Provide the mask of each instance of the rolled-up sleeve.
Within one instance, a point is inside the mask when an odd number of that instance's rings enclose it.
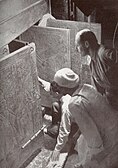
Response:
[[[71,124],[71,117],[68,111],[68,109],[64,109],[66,110],[62,112],[62,116],[59,130],[59,134],[57,138],[57,143],[55,147],[55,150],[59,150],[59,151],[63,148],[66,143],[68,139],[68,136],[70,132]]]

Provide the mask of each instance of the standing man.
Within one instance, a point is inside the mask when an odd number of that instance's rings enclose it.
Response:
[[[118,55],[115,49],[109,49],[102,45],[98,44],[98,42],[94,33],[88,29],[83,29],[76,34],[75,41],[76,46],[77,50],[80,54],[83,57],[88,55],[91,57],[91,61],[90,66],[92,80],[91,82],[94,87],[103,95],[107,95],[106,96],[109,102],[114,108],[118,109]]]

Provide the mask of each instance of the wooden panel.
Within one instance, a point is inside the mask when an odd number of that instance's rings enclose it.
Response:
[[[0,3],[0,41],[0,47],[1,47],[7,44],[13,40],[22,33],[37,22],[47,11],[48,9],[47,4],[45,0],[19,0],[1,0]]]
[[[84,62],[82,61],[86,62],[86,60],[82,60],[81,56],[77,52],[75,48],[75,36],[78,31],[84,29],[84,28],[88,28],[92,30],[95,34],[97,37],[99,42],[101,42],[101,26],[100,24],[96,24],[84,22],[69,21],[59,20],[48,19],[47,22],[47,26],[52,27],[63,28],[70,29],[70,49],[71,61],[72,67],[71,67],[77,74],[81,74],[82,82],[83,83],[90,83],[90,75],[88,66],[84,65],[83,64],[83,68],[81,63]]]
[[[42,127],[42,118],[40,100],[40,93],[37,79],[36,60],[35,47],[34,43],[32,43],[6,56],[0,60],[0,82],[1,80],[0,87],[0,136],[1,134],[0,143],[0,164],[2,168],[18,168],[27,158],[37,147],[35,144],[29,148],[27,146],[23,149],[20,148]],[[38,144],[39,147],[41,147],[41,139],[40,141],[40,145]]]
[[[23,40],[31,42],[35,42],[36,46],[37,63],[38,75],[43,79],[50,82],[53,78],[56,71],[64,67],[70,67],[70,51],[70,30],[65,29],[53,28],[46,28],[35,26],[33,26],[22,35],[21,38]],[[48,101],[49,103],[49,99],[50,95],[45,92],[44,93],[42,89],[41,91],[41,95],[44,95],[44,99],[43,96],[42,97],[42,104],[46,105]],[[47,98],[47,102],[46,100]]]
[[[95,23],[90,23],[84,22],[74,21],[58,20],[48,19],[47,24],[47,26],[52,27],[63,28],[67,29],[71,29],[75,31],[75,33],[80,30],[85,29],[83,28],[88,28],[94,32],[100,44],[101,40],[101,24]]]
[[[29,43],[16,39],[14,40],[8,44],[9,48],[9,52],[11,53],[23,47]]]
[[[0,58],[2,58],[10,53],[11,53],[21,48],[22,47],[23,47],[29,43],[19,40],[16,39],[14,40],[7,45],[3,46],[5,47],[0,48]]]

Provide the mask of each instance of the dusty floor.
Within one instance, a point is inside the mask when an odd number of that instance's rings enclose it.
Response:
[[[56,143],[56,139],[54,139],[49,136],[45,134],[44,135],[44,146],[42,146],[42,148],[40,152],[35,156],[37,157],[34,157],[30,163],[25,167],[27,168],[45,168],[49,161],[50,156],[54,148]],[[63,164],[64,162],[63,168],[74,168],[74,164],[78,163],[77,162],[77,152],[75,151],[71,151],[68,155],[68,157],[63,158]],[[49,118],[45,118],[47,119],[44,119],[44,124],[49,125],[50,125],[51,122]],[[66,145],[64,152],[65,152],[68,147],[68,145]]]

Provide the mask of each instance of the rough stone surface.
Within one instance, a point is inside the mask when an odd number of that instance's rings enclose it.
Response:
[[[81,65],[84,60],[84,64],[86,64],[86,60],[87,59],[83,60],[82,59],[78,52],[76,51],[75,42],[75,36],[78,31],[84,29],[84,28],[88,28],[92,30],[95,34],[98,39],[99,42],[101,42],[101,28],[100,24],[96,24],[84,22],[70,21],[64,20],[60,20],[48,19],[47,22],[47,27],[50,26],[48,27],[53,27],[69,29],[70,31],[70,48],[71,64],[71,68],[78,74],[80,74],[82,84],[85,83],[90,83],[90,71],[88,65]]]
[[[32,145],[29,149],[26,146],[26,150],[21,148],[25,144],[42,126],[42,117],[41,110],[40,95],[37,78],[36,63],[35,46],[33,42],[27,46],[20,49],[0,59],[0,136],[1,134],[0,143],[0,166],[3,168],[9,167],[15,168],[19,166],[22,162],[24,160],[34,151],[34,147],[36,151],[36,145]],[[40,147],[42,141],[37,145]]]
[[[44,135],[44,145],[43,145],[41,150],[39,154],[37,154],[37,156],[33,158],[31,162],[25,167],[27,168],[44,168],[49,164],[49,160],[56,143],[56,139],[54,139],[49,136],[45,134]],[[74,164],[77,164],[78,160],[78,156],[76,151],[70,151],[69,155],[68,152],[69,148],[68,143],[63,150],[61,154],[59,162],[61,166],[61,168],[73,168]],[[46,115],[45,115],[43,119],[43,123],[44,125],[46,124],[47,126],[51,124],[50,116]]]
[[[54,75],[56,71],[64,67],[71,67],[70,54],[70,40],[69,36],[70,30],[65,29],[53,28],[46,28],[35,26],[33,26],[24,33],[21,38],[26,41],[30,42],[34,42],[36,45],[36,49],[37,65],[38,73],[39,77],[49,82],[53,80]],[[51,99],[50,95],[45,92],[41,89],[42,100],[41,101],[42,105],[49,106],[50,106],[50,104],[49,100],[51,100]]]

